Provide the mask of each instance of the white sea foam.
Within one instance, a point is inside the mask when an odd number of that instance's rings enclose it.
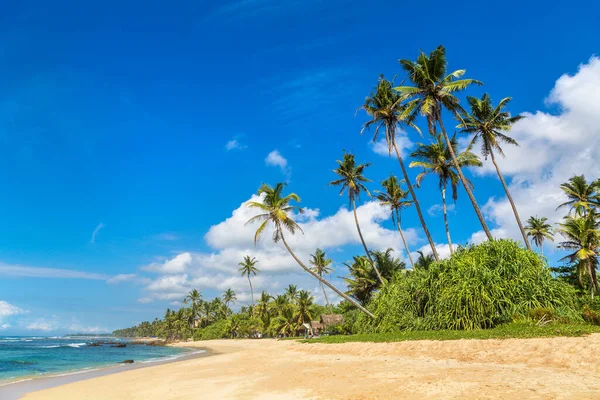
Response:
[[[87,345],[86,344],[85,342],[83,343],[72,343],[67,345],[68,347],[79,348]]]

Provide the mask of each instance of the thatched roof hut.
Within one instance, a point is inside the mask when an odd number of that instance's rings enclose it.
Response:
[[[312,321],[311,320],[310,325],[314,332],[314,330],[320,330],[324,329],[324,325],[321,322],[317,321]]]
[[[320,316],[320,321],[326,329],[329,326],[335,325],[339,325],[343,324],[344,320],[343,316],[340,314],[324,314]]]

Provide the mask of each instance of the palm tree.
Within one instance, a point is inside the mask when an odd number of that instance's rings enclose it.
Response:
[[[293,234],[298,230],[303,233],[301,228],[288,214],[294,211],[302,212],[300,207],[290,205],[291,201],[300,202],[299,196],[295,192],[283,197],[282,193],[285,186],[283,183],[279,183],[273,187],[263,183],[258,191],[258,195],[261,196],[261,201],[251,201],[247,203],[249,207],[258,209],[261,213],[251,218],[246,224],[258,221],[263,221],[255,233],[254,242],[256,244],[267,227],[269,223],[274,225],[273,241],[276,243],[281,240],[289,253],[300,266],[304,270],[337,293],[337,294],[351,302],[370,317],[374,318],[374,315],[330,283],[315,273],[303,263],[296,255],[289,246],[284,235],[284,229]]]
[[[329,266],[332,262],[332,260],[327,258],[325,252],[317,247],[315,254],[311,254],[311,258],[308,263],[314,267],[311,269],[321,277],[325,274],[329,274],[333,271]],[[327,307],[330,308],[330,306],[323,283],[320,282],[321,286],[325,299]]]
[[[191,306],[193,321],[195,321],[198,314],[198,307],[200,300],[201,302],[202,297],[201,293],[196,289],[194,289],[187,294],[183,300],[183,304],[191,303]],[[194,322],[192,322],[190,327],[194,327]]]
[[[400,65],[407,73],[414,86],[400,86],[393,88],[399,92],[401,100],[407,100],[404,113],[408,122],[414,122],[418,114],[425,116],[428,124],[430,134],[435,135],[437,123],[439,125],[449,150],[457,172],[470,199],[484,231],[490,240],[492,237],[475,198],[461,169],[455,154],[441,117],[442,106],[457,116],[462,109],[458,99],[453,93],[463,90],[472,84],[481,84],[481,82],[471,79],[460,79],[466,71],[458,70],[446,75],[447,69],[447,61],[444,47],[440,45],[428,55],[422,52],[416,62],[409,60],[399,60]]]
[[[527,236],[532,238],[532,240],[540,250],[543,256],[543,243],[545,239],[547,239],[553,242],[554,241],[553,230],[550,224],[545,221],[549,220],[545,217],[538,218],[533,216],[528,219],[526,228]]]
[[[435,261],[432,255],[430,254],[425,255],[421,250],[416,251],[419,255],[415,264],[415,269],[420,269],[427,270]]]
[[[523,118],[522,116],[513,116],[507,111],[503,110],[511,100],[509,96],[501,100],[497,106],[493,107],[490,96],[486,93],[479,99],[468,95],[467,100],[470,106],[470,113],[463,112],[458,128],[462,128],[462,132],[473,133],[475,134],[471,142],[472,145],[480,139],[482,143],[481,152],[485,159],[490,156],[512,208],[516,220],[526,245],[528,249],[531,249],[527,236],[524,229],[516,207],[504,178],[495,159],[495,152],[504,156],[500,143],[504,143],[518,146],[517,141],[502,132],[509,132],[513,124]]]
[[[398,159],[403,175],[405,183],[406,182],[422,226],[429,242],[435,258],[438,259],[437,251],[434,243],[426,224],[417,198],[412,186],[396,142],[396,135],[397,129],[405,125],[411,126],[418,130],[412,122],[407,122],[405,117],[406,109],[402,104],[400,95],[392,89],[392,83],[381,76],[375,92],[372,92],[366,99],[362,107],[372,119],[365,123],[361,133],[372,126],[375,126],[373,139],[376,143],[380,128],[384,128],[386,141],[390,155],[393,148]]]
[[[371,165],[370,163],[356,165],[355,156],[351,153],[344,153],[342,160],[337,160],[338,168],[332,171],[339,175],[340,179],[330,182],[329,185],[336,186],[341,186],[340,194],[341,196],[346,189],[348,194],[349,200],[353,208],[354,218],[358,233],[366,254],[372,264],[374,264],[363,237],[358,220],[357,214],[356,201],[362,192],[366,192],[370,196],[368,189],[363,184],[371,181],[363,176],[365,169]],[[380,281],[383,283],[383,279],[377,269],[374,265],[375,270]]]
[[[385,179],[382,183],[383,191],[376,191],[376,197],[382,206],[387,206],[391,208],[392,223],[396,225],[397,227],[405,247],[407,255],[413,267],[415,266],[409,249],[401,227],[401,212],[403,208],[408,207],[414,202],[406,199],[408,192],[403,190],[400,185],[403,181],[399,181],[392,173],[389,178]]]
[[[296,301],[298,297],[298,290],[296,285],[290,284],[289,285],[286,289],[286,295],[292,303],[296,302]]]
[[[397,272],[405,270],[405,264],[398,258],[393,257],[392,253],[395,251],[391,248],[389,248],[385,251],[373,251],[372,255],[384,279],[389,280],[393,279]]]
[[[578,176],[574,176],[564,183],[560,185],[560,187],[568,198],[567,202],[561,204],[557,209],[566,206],[570,206],[569,214],[574,210],[577,214],[585,216],[591,209],[600,207],[600,179],[589,184],[587,182],[584,175],[580,175]]]
[[[587,270],[591,285],[591,294],[593,299],[594,292],[600,293],[596,272],[598,265],[598,258],[600,255],[600,223],[597,219],[597,216],[593,210],[586,216],[576,215],[574,216],[568,215],[559,226],[557,230],[567,240],[560,243],[558,247],[563,249],[572,250],[573,252],[562,259],[578,264],[578,269],[580,272],[580,282],[582,283],[581,270]]]
[[[349,270],[349,277],[343,278],[348,286],[348,293],[362,304],[366,305],[372,297],[372,293],[378,288],[378,284],[377,278],[373,273],[373,269],[368,259],[364,256],[353,256],[353,263],[345,263]]]
[[[234,303],[237,299],[235,291],[232,289],[230,288],[226,290],[223,295],[223,300],[226,306],[227,306],[231,303]]]
[[[267,316],[268,318],[269,306],[269,301],[271,300],[272,296],[267,293],[268,292],[262,291],[260,299],[256,306],[257,316],[263,320],[264,322],[266,318]]]
[[[259,271],[259,269],[255,266],[258,262],[255,257],[251,257],[247,255],[245,255],[243,262],[238,263],[241,267],[237,270],[242,273],[242,277],[247,276],[251,292],[252,305],[254,305],[253,289],[250,277],[252,275],[256,276]]]
[[[300,325],[312,319],[312,314],[310,308],[313,303],[313,298],[308,291],[300,290],[299,295],[298,302],[296,310],[296,318],[299,326]]]
[[[435,134],[435,141],[428,145],[419,143],[417,150],[410,155],[418,161],[411,162],[410,167],[420,167],[424,169],[416,178],[417,187],[419,187],[423,178],[428,174],[436,174],[438,177],[442,200],[444,221],[451,255],[454,252],[452,244],[447,216],[446,191],[448,184],[451,184],[452,194],[452,198],[456,203],[457,197],[457,189],[459,181],[459,177],[454,166],[450,150],[441,134]],[[454,134],[451,140],[451,146],[456,156],[458,164],[461,168],[472,166],[481,166],[482,164],[478,157],[471,152],[469,148],[462,152],[458,152],[458,143]],[[473,185],[467,178],[467,183],[471,189]]]

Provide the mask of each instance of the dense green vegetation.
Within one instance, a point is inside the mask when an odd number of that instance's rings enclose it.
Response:
[[[510,135],[511,127],[524,116],[512,116],[507,110],[511,98],[503,98],[495,105],[488,93],[479,98],[466,96],[466,109],[458,96],[473,85],[482,85],[478,80],[465,78],[465,69],[448,72],[445,49],[440,46],[428,54],[421,52],[415,60],[400,60],[400,66],[406,75],[399,86],[381,76],[361,107],[369,117],[361,132],[371,130],[375,141],[382,136],[390,153],[397,156],[402,180],[392,174],[383,181],[379,190],[369,191],[368,162],[358,162],[353,153],[345,152],[333,171],[338,177],[329,183],[346,195],[354,214],[356,232],[364,250],[346,263],[345,290],[338,288],[325,278],[331,273],[331,261],[322,249],[316,249],[305,262],[290,247],[286,236],[305,233],[294,218],[303,212],[297,193],[285,194],[286,184],[261,184],[257,200],[246,205],[257,212],[246,224],[256,224],[255,244],[268,230],[275,245],[282,245],[303,270],[319,281],[327,306],[315,304],[311,294],[291,284],[283,295],[263,293],[256,300],[251,278],[259,273],[259,260],[249,254],[240,261],[239,272],[248,279],[252,303],[233,312],[237,296],[232,289],[227,290],[221,298],[205,301],[197,290],[192,290],[183,300],[187,306],[175,311],[167,310],[163,318],[114,332],[120,336],[158,336],[173,339],[193,338],[200,340],[230,337],[294,336],[300,333],[302,325],[326,313],[338,313],[344,315],[344,324],[328,328],[329,333],[362,333],[346,340],[409,340],[413,338],[445,338],[526,337],[559,334],[575,335],[597,330],[589,324],[600,325],[600,287],[597,276],[600,253],[600,179],[588,181],[584,175],[574,176],[560,186],[566,200],[556,208],[567,210],[564,218],[552,226],[546,217],[530,216],[524,226],[496,157],[504,157],[503,145],[519,145]],[[490,158],[513,213],[524,243],[494,239],[475,197],[473,183],[463,174],[467,169],[480,167]],[[375,251],[379,243],[367,243],[362,233],[356,208],[361,196],[371,197],[389,210],[403,242],[410,270],[392,249]],[[454,201],[464,189],[488,241],[477,245],[453,246],[446,193],[449,187]],[[416,190],[426,181],[436,183],[440,191],[446,236],[451,256],[441,261],[420,206]],[[413,260],[401,226],[402,213],[410,209],[416,212],[430,247]],[[415,186],[411,181],[396,140],[399,131],[418,133],[423,139],[411,156],[410,168],[419,168]],[[567,252],[558,265],[548,266],[543,253],[543,243],[556,241],[559,249]],[[449,136],[443,116],[453,118],[457,133]],[[335,306],[328,303],[327,289],[344,299]],[[480,145],[483,161],[472,151],[475,144]],[[423,136],[419,123],[426,125],[429,137]],[[470,145],[460,149],[460,134]],[[429,173],[438,178],[424,180]],[[530,239],[538,251],[531,251]]]

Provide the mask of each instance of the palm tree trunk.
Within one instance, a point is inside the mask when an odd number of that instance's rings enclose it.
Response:
[[[369,251],[364,240],[359,224],[357,216],[356,202],[353,198],[352,200],[354,217],[359,236],[366,253],[366,254],[380,281],[382,286],[385,284],[383,279],[377,267],[373,261]]]
[[[396,210],[397,216],[397,227],[401,236],[403,242],[409,259],[412,267],[414,268],[414,263],[408,246],[402,231],[401,226],[400,219],[397,211]]]
[[[501,172],[498,165],[497,165],[493,151],[490,151],[491,158],[501,182],[511,206],[517,222],[525,243],[528,249],[531,250],[531,247],[519,216],[518,212],[508,188]]]
[[[453,161],[454,166],[456,169],[466,191],[470,199],[484,231],[486,234],[489,240],[492,240],[493,238],[489,230],[481,212],[477,202],[461,169],[455,154],[450,140],[445,129],[441,116],[439,108],[436,111],[436,118],[440,125],[441,130],[443,134],[448,148],[451,154]]]
[[[281,238],[286,248],[290,254],[301,267],[307,272],[334,291],[337,294],[354,305],[360,310],[372,318],[376,318],[372,313],[362,306],[355,300],[349,296],[338,289],[326,280],[321,277],[317,274],[312,271],[311,269],[304,265],[301,261],[295,254],[289,246],[282,232],[281,234]]]
[[[587,261],[588,266],[588,270],[590,277],[591,284],[592,300],[594,296],[594,292],[595,292],[600,295],[600,289],[597,278],[595,270],[593,264],[589,258]]]
[[[406,182],[417,212],[421,223],[432,250],[433,255],[436,261],[439,261],[439,257],[436,248],[426,224],[422,214],[420,206],[405,168],[404,164],[397,146],[394,141],[394,147],[404,178]]]
[[[323,282],[320,282],[326,303],[327,308],[330,308],[330,305],[327,297],[326,292],[324,288]]]
[[[248,278],[249,284],[251,291],[251,297],[252,303],[252,307],[254,307],[254,300],[253,293],[253,289],[250,278],[249,274],[248,273]]]
[[[446,188],[444,188],[440,191],[442,192],[443,212],[444,219],[447,237],[450,251],[451,256],[452,255],[454,254],[453,247],[450,234],[448,221],[447,216],[446,195],[445,197]]]

